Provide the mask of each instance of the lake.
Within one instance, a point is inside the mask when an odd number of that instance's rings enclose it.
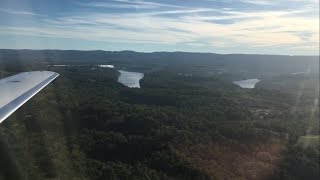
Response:
[[[246,79],[248,80],[234,81],[233,83],[238,85],[242,88],[247,88],[251,89],[255,87],[256,83],[257,83],[261,80],[257,79]]]
[[[98,67],[105,68],[114,68],[114,65],[106,65],[100,64],[102,65],[98,65]]]
[[[118,82],[124,84],[126,86],[127,86],[131,88],[140,88],[140,84],[139,82],[144,76],[144,74],[143,73],[135,72],[131,72],[122,70],[118,70],[121,74],[118,79]]]

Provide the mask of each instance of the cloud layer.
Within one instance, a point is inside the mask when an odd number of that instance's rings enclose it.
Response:
[[[206,51],[233,53],[249,53],[306,54],[319,54],[319,2],[312,0],[301,1],[297,0],[281,0],[277,1],[269,0],[243,0],[220,3],[213,0],[206,0],[196,3],[188,1],[181,3],[177,1],[167,1],[158,2],[154,1],[115,0],[105,1],[75,2],[71,11],[52,15],[42,14],[38,12],[28,12],[24,10],[16,10],[1,8],[0,12],[11,18],[10,23],[0,22],[0,35],[27,36],[56,39],[75,39],[79,40],[112,44],[113,43],[122,43],[125,49],[131,49],[135,50],[135,46],[145,46],[151,43],[153,48],[148,50],[157,52],[157,47],[177,47],[171,50],[195,51],[202,48]],[[254,51],[242,52],[242,49],[250,49]],[[21,19],[26,22],[21,23]],[[234,52],[235,48],[239,50]]]

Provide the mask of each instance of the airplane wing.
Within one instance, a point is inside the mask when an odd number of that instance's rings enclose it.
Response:
[[[42,89],[57,77],[60,75],[54,72],[46,71],[33,71],[31,72],[25,72],[14,75],[0,80],[0,124],[9,116],[21,106],[25,103]]]

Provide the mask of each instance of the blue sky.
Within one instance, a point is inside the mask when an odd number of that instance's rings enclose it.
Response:
[[[93,0],[0,0],[0,48],[25,49],[68,49],[91,50],[109,50],[113,51],[126,50],[132,50],[146,52],[165,51],[212,52],[226,54],[236,53],[259,54],[319,55],[319,0],[203,0],[107,0],[101,1]]]

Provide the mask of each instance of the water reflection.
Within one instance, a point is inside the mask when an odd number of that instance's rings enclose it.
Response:
[[[118,79],[118,83],[119,82],[131,88],[140,88],[140,84],[139,82],[144,76],[144,74],[143,73],[135,72],[131,72],[122,70],[118,70],[121,74]]]
[[[234,81],[233,83],[238,85],[242,88],[247,88],[251,89],[255,87],[256,83],[257,83],[261,80],[257,79],[246,79],[248,80]]]

